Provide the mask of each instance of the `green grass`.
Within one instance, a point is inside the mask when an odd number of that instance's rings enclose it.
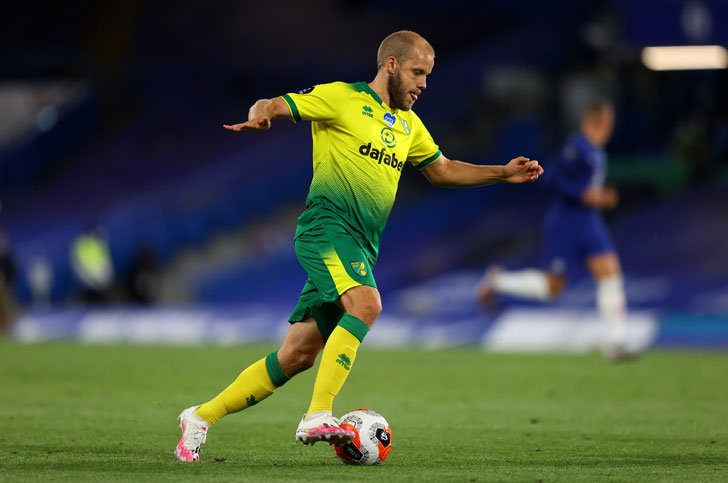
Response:
[[[224,418],[212,429],[198,464],[178,463],[171,453],[180,436],[175,417],[184,408],[208,399],[226,386],[244,366],[272,350],[270,346],[171,348],[167,347],[91,346],[69,344],[18,345],[0,341],[0,405],[4,414],[0,442],[0,481],[164,480],[211,481],[576,481],[727,481],[728,473],[728,354],[717,353],[652,352],[633,364],[611,365],[597,355],[494,355],[471,349],[441,351],[405,350],[361,350],[349,380],[336,402],[336,413],[362,407],[374,409],[386,416],[393,428],[393,448],[388,460],[379,467],[352,467],[341,464],[328,444],[302,448],[293,441],[294,429],[307,406],[315,373],[310,371],[295,378],[270,399],[245,412]]]

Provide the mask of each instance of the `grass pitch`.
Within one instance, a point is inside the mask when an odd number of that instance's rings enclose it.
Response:
[[[495,355],[471,349],[439,351],[361,349],[347,384],[336,401],[336,414],[367,406],[385,415],[393,429],[393,449],[387,461],[379,467],[352,467],[341,464],[328,444],[304,447],[294,443],[294,430],[308,403],[315,374],[313,370],[296,377],[265,402],[215,424],[201,452],[201,463],[178,463],[172,453],[180,434],[175,417],[182,409],[210,398],[234,379],[242,368],[273,349],[269,346],[177,348],[173,347],[88,346],[72,344],[19,345],[0,341],[0,405],[4,414],[0,442],[0,479],[4,481],[167,481],[520,481],[728,481],[728,354],[652,352],[635,363],[612,365],[597,355]]]

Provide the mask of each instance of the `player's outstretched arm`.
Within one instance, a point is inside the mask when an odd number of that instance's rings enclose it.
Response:
[[[447,187],[469,187],[493,184],[498,182],[517,183],[534,182],[544,172],[537,160],[531,160],[522,156],[517,157],[504,166],[490,166],[476,165],[454,160],[450,160],[444,156],[440,158],[422,170],[424,174],[433,185]]]
[[[270,99],[260,99],[249,109],[248,121],[241,123],[230,125],[223,125],[224,129],[240,132],[248,132],[253,131],[266,130],[270,128],[272,120],[282,118],[291,118],[291,114],[286,102],[280,97]]]

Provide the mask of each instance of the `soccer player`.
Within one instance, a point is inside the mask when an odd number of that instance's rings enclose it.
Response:
[[[330,443],[345,444],[354,438],[353,432],[343,428],[332,414],[333,401],[344,383],[355,361],[357,349],[383,308],[373,272],[377,259],[381,234],[394,201],[399,179],[406,161],[421,171],[431,183],[439,186],[462,187],[486,185],[498,182],[519,183],[535,181],[543,171],[537,161],[519,157],[502,166],[481,166],[448,159],[443,155],[420,119],[411,109],[427,86],[426,80],[434,66],[434,50],[426,40],[414,32],[400,31],[385,38],[378,49],[376,78],[371,82],[332,82],[272,99],[260,99],[250,109],[247,122],[223,126],[238,133],[270,129],[272,120],[286,118],[295,122],[310,121],[312,125],[314,174],[304,213],[299,217],[294,244],[297,256],[308,275],[297,305],[290,316],[290,329],[280,348],[246,368],[225,390],[208,402],[184,410],[179,417],[183,435],[174,453],[180,461],[197,461],[209,428],[224,416],[245,409],[267,398],[293,376],[312,367],[322,351],[310,405],[294,434],[296,440],[308,445],[324,440]]]
[[[602,319],[608,323],[609,337],[605,348],[608,358],[619,359],[628,357],[625,347],[625,327],[626,305],[620,262],[600,212],[615,208],[618,202],[618,195],[615,189],[604,185],[607,161],[604,147],[611,137],[614,125],[614,109],[608,101],[596,100],[589,104],[582,117],[580,130],[569,137],[554,162],[548,177],[548,184],[553,187],[557,195],[545,218],[542,236],[542,263],[545,268],[506,271],[496,266],[487,269],[478,289],[479,300],[487,305],[495,294],[506,294],[525,299],[545,301],[554,298],[561,293],[567,282],[567,274],[579,266],[585,266],[596,283],[597,291],[596,297],[598,310]]]

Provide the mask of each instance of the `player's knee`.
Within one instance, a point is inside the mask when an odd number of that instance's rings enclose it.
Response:
[[[314,353],[310,353],[302,352],[297,355],[296,364],[297,364],[298,372],[301,372],[309,369],[314,366],[318,354]]]
[[[314,352],[302,350],[293,350],[281,354],[279,351],[279,358],[282,354],[283,356],[280,361],[282,368],[288,377],[292,377],[297,374],[311,368],[315,363],[318,353],[319,352]]]
[[[549,298],[555,298],[560,295],[563,291],[566,285],[567,281],[566,276],[550,274],[547,276],[548,280],[548,284]]]
[[[601,279],[621,276],[621,266],[616,253],[611,252],[590,256],[586,261],[586,265],[592,276],[597,281]]]
[[[371,326],[381,313],[382,311],[382,304],[378,292],[375,290],[373,295],[363,304],[361,306],[362,313],[362,317],[360,317],[367,325]]]
[[[342,299],[342,303],[346,312],[358,318],[371,327],[382,311],[382,304],[380,294],[376,288],[368,286],[359,286],[346,292]]]

